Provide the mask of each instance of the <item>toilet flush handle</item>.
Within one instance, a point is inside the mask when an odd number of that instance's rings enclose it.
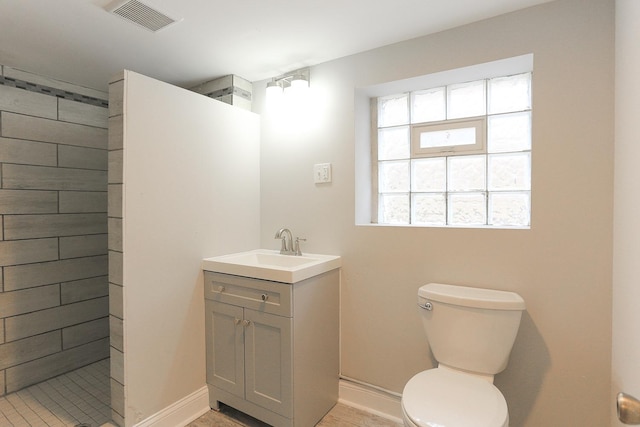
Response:
[[[433,308],[432,303],[428,301],[426,301],[423,305],[419,303],[418,304],[419,307],[426,310],[431,311]]]

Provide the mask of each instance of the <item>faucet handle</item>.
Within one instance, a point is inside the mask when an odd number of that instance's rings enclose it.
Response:
[[[305,238],[296,237],[295,242],[294,254],[297,256],[301,256],[302,254],[301,250],[300,249],[300,241],[305,241],[305,243],[307,239]]]

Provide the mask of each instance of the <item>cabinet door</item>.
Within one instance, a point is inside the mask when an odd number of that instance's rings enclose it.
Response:
[[[243,312],[242,308],[205,299],[206,319],[207,371],[207,383],[229,392],[240,397],[244,397],[244,383],[245,379],[244,372],[244,334],[242,322]]]
[[[245,398],[249,401],[286,417],[292,418],[292,391],[293,387],[292,382],[292,319],[249,309],[245,309],[245,318],[249,323],[245,330],[246,383]]]

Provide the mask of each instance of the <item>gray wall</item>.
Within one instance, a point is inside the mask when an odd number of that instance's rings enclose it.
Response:
[[[560,0],[428,36],[380,48],[312,67],[310,85],[316,96],[304,127],[287,116],[279,124],[263,106],[266,81],[254,87],[254,110],[262,112],[262,247],[278,248],[272,234],[284,224],[306,239],[302,251],[342,254],[341,311],[341,368],[344,375],[400,393],[409,377],[433,365],[416,305],[417,288],[430,281],[511,290],[522,294],[527,306],[508,368],[496,377],[495,384],[506,396],[513,426],[605,426],[609,424],[610,399],[612,243],[614,36],[614,2],[610,0]],[[355,124],[359,118],[354,111],[354,89],[522,55],[533,53],[532,225],[530,230],[506,230],[409,227],[355,226],[354,218],[356,162]],[[332,162],[333,183],[313,185],[313,163]]]
[[[0,84],[0,160],[1,174],[0,197],[0,381],[0,396],[99,360],[109,357],[108,283],[107,275],[107,107],[99,100],[107,97],[98,92],[54,81],[0,65],[4,84]]]
[[[259,154],[260,117],[255,114],[196,93],[152,79],[131,71],[124,71],[123,76],[114,78],[109,91],[109,204],[110,308],[112,323],[111,384],[113,421],[127,427],[146,421],[163,419],[164,425],[178,425],[184,420],[208,410],[208,392],[206,388],[204,311],[202,258],[257,248],[259,236],[260,173]]]

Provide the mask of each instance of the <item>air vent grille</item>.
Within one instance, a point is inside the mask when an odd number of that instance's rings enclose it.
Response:
[[[115,7],[107,9],[111,12],[134,23],[154,32],[158,31],[178,21],[177,20],[137,0],[129,0],[124,3],[120,1],[116,3]]]

